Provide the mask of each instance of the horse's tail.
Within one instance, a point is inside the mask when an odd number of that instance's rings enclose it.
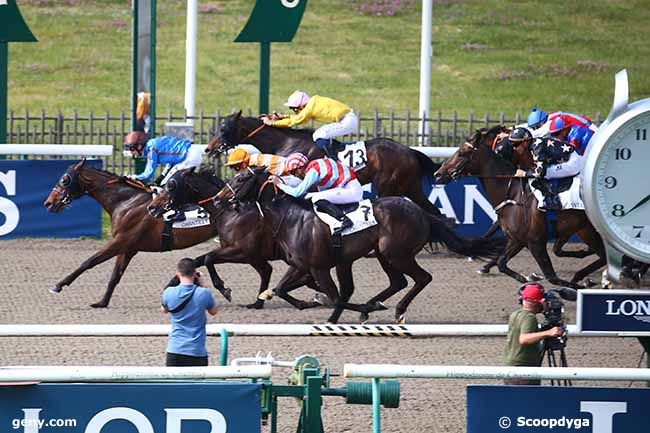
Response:
[[[454,252],[461,255],[474,258],[489,259],[497,258],[503,251],[508,240],[504,237],[492,238],[463,238],[458,236],[453,230],[448,227],[442,219],[428,214],[430,225],[430,236],[429,241],[432,243],[441,243]]]

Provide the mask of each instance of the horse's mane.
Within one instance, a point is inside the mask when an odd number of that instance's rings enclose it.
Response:
[[[208,168],[203,168],[205,169],[201,169],[197,175],[208,182],[214,185],[220,189],[224,187],[226,182],[217,176],[212,169]]]
[[[246,126],[253,124],[253,129],[258,127],[262,125],[262,121],[256,117],[248,116],[242,116],[239,118],[239,122],[244,121]],[[282,128],[283,131],[290,134],[293,133],[303,135],[307,135],[311,136],[315,130],[312,128],[302,128],[298,129],[290,128]]]

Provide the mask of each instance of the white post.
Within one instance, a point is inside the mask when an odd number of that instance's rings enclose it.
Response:
[[[432,0],[422,0],[422,17],[421,40],[420,78],[419,101],[419,106],[418,115],[424,117],[428,117],[430,104],[430,84],[431,70],[432,48]],[[420,120],[419,129],[420,134],[424,131],[427,136],[429,132],[428,124]],[[422,145],[426,144],[424,135],[419,143]]]
[[[196,84],[196,67],[197,45],[198,9],[198,0],[188,0],[187,7],[186,40],[186,59],[185,82],[185,98],[184,107],[188,117],[194,116]],[[193,124],[193,120],[188,120],[188,124]]]

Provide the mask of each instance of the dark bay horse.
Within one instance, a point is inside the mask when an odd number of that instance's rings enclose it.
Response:
[[[431,275],[416,262],[416,254],[428,243],[442,243],[454,252],[470,257],[489,257],[498,255],[504,244],[503,239],[461,239],[437,217],[427,213],[409,199],[402,197],[382,197],[373,203],[374,214],[378,224],[362,231],[343,237],[341,250],[337,251],[332,248],[329,227],[315,215],[310,201],[296,199],[276,190],[267,180],[269,175],[263,169],[253,170],[241,171],[216,197],[222,200],[257,201],[270,225],[276,240],[285,253],[285,260],[292,267],[278,284],[278,295],[284,299],[283,285],[294,278],[296,274],[310,273],[322,291],[326,293],[335,306],[329,322],[336,323],[344,309],[359,311],[363,315],[377,310],[380,303],[407,286],[406,274],[414,280],[414,285],[397,305],[395,316],[398,322],[404,321],[407,308],[416,295],[432,280]],[[390,280],[389,287],[362,305],[349,303],[352,292],[339,292],[330,275],[330,269],[341,263],[349,264],[373,250]]]
[[[210,270],[213,281],[222,281],[217,275],[214,265],[221,263],[239,263],[250,264],[260,276],[261,281],[258,294],[267,291],[273,268],[268,261],[285,259],[283,252],[274,240],[272,231],[264,218],[259,205],[254,202],[233,203],[225,201],[213,200],[224,185],[212,182],[204,176],[194,173],[193,169],[179,170],[167,182],[164,189],[152,200],[147,209],[152,216],[158,218],[172,206],[181,207],[188,203],[200,204],[211,216],[212,223],[219,235],[219,247],[204,255],[204,264]],[[306,285],[314,289],[319,290],[308,273],[304,278],[298,278],[287,287],[291,290]],[[317,306],[321,303],[298,301],[293,305],[300,309]],[[254,303],[247,305],[248,308],[262,309],[265,302],[258,298]]]
[[[489,200],[497,212],[499,224],[508,238],[508,243],[497,263],[500,271],[523,283],[527,278],[507,267],[507,262],[525,247],[529,249],[549,282],[553,284],[575,288],[583,288],[578,282],[606,264],[603,241],[586,216],[585,212],[580,210],[559,210],[556,228],[558,239],[568,240],[575,232],[598,256],[598,260],[577,271],[570,282],[557,277],[547,251],[547,238],[544,213],[537,208],[537,202],[525,178],[513,178],[516,168],[512,163],[496,155],[492,150],[492,144],[496,136],[503,131],[502,125],[490,129],[484,128],[478,130],[461,145],[456,153],[445,161],[436,175],[439,182],[446,182],[464,175],[473,175],[479,177],[487,193]]]
[[[112,229],[112,239],[103,247],[80,265],[80,267],[56,284],[52,291],[57,293],[70,284],[82,273],[112,258],[117,257],[115,265],[105,293],[100,301],[90,306],[97,308],[103,308],[108,306],[114,290],[133,257],[139,252],[159,252],[163,250],[162,234],[165,227],[164,222],[149,215],[147,206],[151,200],[151,191],[143,185],[105,171],[84,167],[85,159],[73,165],[64,173],[43,204],[51,212],[60,212],[72,201],[86,194],[95,199],[111,217]],[[171,230],[170,249],[183,249],[200,243],[217,235],[216,227],[212,224],[201,227],[176,229]],[[230,296],[228,289],[222,288],[221,292],[228,300]],[[201,265],[201,259],[197,258],[197,265]]]
[[[406,196],[431,214],[441,216],[440,211],[425,196],[422,185],[423,177],[430,174],[431,178],[439,166],[424,154],[392,140],[388,138],[377,138],[366,141],[367,159],[365,167],[356,173],[361,184],[373,183],[379,197],[390,196]],[[241,111],[225,118],[215,136],[208,144],[206,151],[212,156],[243,143],[254,144],[262,153],[275,154],[285,156],[291,153],[298,152],[305,154],[310,160],[324,157],[324,153],[314,145],[312,138],[313,130],[269,127],[264,125],[258,118],[241,116]]]

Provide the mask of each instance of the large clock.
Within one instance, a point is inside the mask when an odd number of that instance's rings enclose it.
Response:
[[[623,70],[616,74],[614,103],[609,115],[589,144],[584,167],[581,174],[582,193],[586,211],[589,218],[601,235],[606,246],[609,277],[617,282],[620,277],[623,255],[650,264],[650,98],[641,100],[628,104],[628,91],[627,72]]]

